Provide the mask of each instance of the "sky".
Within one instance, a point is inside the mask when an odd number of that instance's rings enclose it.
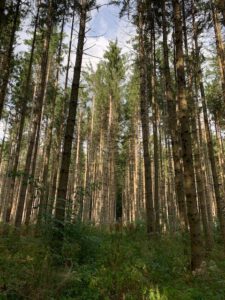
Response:
[[[84,49],[85,49],[83,57],[83,71],[88,65],[92,64],[93,68],[96,69],[97,64],[103,57],[105,51],[110,41],[118,40],[118,46],[122,49],[122,53],[127,54],[133,53],[131,43],[129,43],[136,33],[135,27],[130,23],[132,22],[125,17],[119,18],[120,7],[107,4],[109,0],[97,0],[97,4],[101,6],[98,10],[94,9],[91,13],[91,19],[87,26],[89,30],[88,32]],[[26,20],[23,21],[20,32],[18,33],[17,44],[15,50],[16,53],[27,51],[30,51],[29,47],[24,45],[24,40],[33,37],[27,33],[28,30],[32,31],[30,24],[32,19],[29,15]],[[73,68],[76,57],[76,49],[79,21],[77,16],[75,22],[76,26],[74,31],[73,40],[71,60],[71,67],[69,77],[69,84],[71,84],[73,73]],[[65,28],[66,37],[64,41],[65,44],[69,45],[69,40],[72,18],[68,21]],[[0,121],[0,140],[2,137],[3,125]],[[64,63],[66,66],[67,57],[65,54]],[[207,44],[204,51],[210,47]],[[204,41],[208,41],[207,37]],[[203,53],[207,56],[207,52]]]
[[[109,5],[103,5],[98,11],[95,9],[92,13],[92,18],[88,25],[90,30],[87,34],[87,39],[85,49],[89,49],[85,53],[83,60],[83,67],[90,63],[95,67],[102,57],[110,41],[118,40],[118,46],[122,49],[122,53],[128,53],[133,50],[129,43],[130,39],[135,35],[135,28],[127,18],[119,18],[120,7]],[[106,4],[105,0],[100,0],[97,4]]]
[[[132,48],[129,42],[135,35],[135,28],[126,17],[120,18],[119,17],[120,8],[112,5],[107,5],[107,0],[97,0],[97,4],[101,6],[98,10],[94,9],[91,13],[91,19],[87,25],[88,29],[83,58],[83,71],[88,65],[92,64],[93,68],[96,69],[97,65],[102,58],[110,41],[118,41],[118,45],[121,49],[123,54],[126,54],[132,52]],[[28,46],[24,45],[24,41],[32,37],[28,30],[32,31],[30,26],[31,18],[29,15],[21,24],[21,29],[18,33],[17,38],[17,43],[15,49],[15,53],[20,53],[30,51]],[[75,20],[76,25],[74,30],[71,60],[71,67],[69,77],[69,83],[71,83],[73,74],[73,67],[75,63],[76,55],[76,46],[79,21],[77,16]],[[66,36],[64,42],[69,45],[69,40],[72,18],[70,19],[65,27]],[[0,122],[0,141],[3,137],[3,133],[5,125],[4,122]],[[66,65],[67,58],[65,55],[64,62]]]
[[[127,53],[133,50],[130,44],[129,46],[129,41],[135,34],[135,29],[131,22],[126,17],[120,18],[119,17],[120,8],[116,6],[112,5],[107,5],[107,0],[98,0],[97,4],[102,6],[98,10],[94,9],[91,13],[91,19],[89,23],[88,21],[87,28],[89,29],[85,45],[85,53],[83,57],[83,67],[85,68],[86,65],[92,63],[95,68],[97,64],[103,56],[104,53],[110,41],[115,41],[117,38],[119,47],[122,49],[122,53]],[[27,32],[28,28],[29,30],[31,21],[29,17],[23,22],[20,31],[18,35],[18,44],[15,49],[17,53],[29,50],[23,43],[24,39],[31,38]],[[73,66],[75,59],[76,44],[77,38],[79,21],[77,16],[74,21],[76,25],[74,31],[72,53],[71,62]],[[65,28],[65,32],[67,36],[63,42],[69,44],[69,38],[71,26],[72,16],[70,21],[66,24]]]

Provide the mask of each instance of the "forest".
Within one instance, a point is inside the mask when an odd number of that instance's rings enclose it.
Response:
[[[225,0],[0,0],[0,300],[73,300],[225,300]],[[100,12],[106,15],[112,31],[116,31],[112,24],[115,17],[125,33],[128,26],[133,29],[129,37],[125,36],[127,47],[121,46],[121,37],[107,37],[107,46],[90,51],[94,46],[87,42],[94,26],[99,27]],[[101,38],[98,30],[95,39]]]

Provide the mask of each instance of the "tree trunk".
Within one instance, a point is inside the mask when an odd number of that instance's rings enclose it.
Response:
[[[18,166],[21,147],[23,134],[24,127],[26,115],[28,99],[29,99],[30,85],[32,68],[36,41],[37,28],[38,24],[40,6],[38,6],[36,15],[35,20],[34,30],[30,56],[28,69],[25,86],[24,87],[24,95],[22,101],[21,115],[20,119],[19,130],[16,147],[13,165],[11,171],[13,175],[11,179],[10,190],[8,197],[8,205],[6,217],[7,224],[10,220],[11,213],[13,201],[14,190],[15,186],[16,176]]]
[[[138,9],[139,22],[138,26],[139,32],[139,55],[140,77],[140,115],[142,127],[142,136],[144,159],[144,171],[145,189],[146,211],[147,231],[150,236],[155,232],[155,221],[153,200],[152,189],[151,163],[149,149],[149,118],[147,98],[146,91],[146,60],[145,55],[144,32],[144,21],[143,17],[144,11],[143,3],[140,2]]]
[[[195,77],[196,73],[195,62],[189,62],[189,56],[187,36],[186,20],[184,4],[183,5],[183,15],[184,19],[183,23],[183,27],[185,42],[186,63],[188,76],[188,85],[187,83],[188,89],[187,88],[188,96],[188,101],[190,109],[190,119],[192,135],[193,147],[194,164],[196,180],[196,184],[198,199],[199,207],[201,212],[203,227],[205,235],[205,239],[207,250],[211,250],[213,243],[212,236],[212,232],[210,232],[210,228],[208,224],[206,206],[206,199],[205,201],[206,196],[203,182],[204,176],[203,169],[203,165],[201,159],[200,145],[199,140],[197,124],[198,116],[199,112],[198,109],[198,105],[195,100],[197,97],[197,91],[195,92]],[[195,22],[195,8],[192,0],[191,4],[192,6],[192,27],[193,39],[195,39],[195,35],[197,34],[197,30]]]
[[[224,46],[222,38],[221,26],[218,19],[218,14],[213,0],[211,0],[212,17],[214,26],[215,35],[217,52],[218,61],[221,79],[221,81],[223,96],[224,104],[225,102],[225,55]]]
[[[18,200],[15,223],[16,227],[19,227],[21,224],[24,207],[24,205],[27,189],[30,171],[32,157],[37,129],[41,121],[42,110],[45,93],[47,83],[48,65],[49,48],[52,30],[52,19],[51,15],[52,11],[52,7],[50,3],[49,10],[47,20],[47,27],[46,36],[44,42],[43,52],[41,62],[41,76],[40,85],[37,91],[37,94],[35,98],[33,112],[33,119],[31,129],[31,134],[29,139],[25,165],[24,172],[20,189]],[[32,158],[35,159],[37,158]]]
[[[181,161],[181,156],[180,141],[178,127],[178,123],[176,111],[176,100],[174,92],[172,89],[172,84],[170,71],[169,64],[169,54],[167,38],[167,29],[166,22],[167,24],[166,15],[165,4],[165,0],[163,0],[163,5],[162,9],[163,15],[163,42],[164,64],[164,70],[165,86],[166,90],[165,93],[167,102],[168,116],[168,122],[172,145],[173,160],[174,164],[175,178],[175,183],[176,195],[178,204],[179,216],[181,225],[181,229],[183,230],[188,228],[188,224],[186,206],[184,188],[184,178],[182,166]]]
[[[86,1],[84,1],[84,4],[82,4],[80,15],[80,23],[77,49],[73,80],[71,94],[70,98],[69,109],[65,131],[65,135],[64,139],[63,148],[62,160],[60,169],[59,180],[59,184],[57,193],[55,213],[55,217],[58,223],[57,224],[63,225],[65,216],[66,200],[67,188],[69,173],[69,169],[71,157],[71,153],[73,137],[74,133],[74,128],[76,121],[76,115],[77,109],[79,88],[80,82],[80,77],[84,44],[86,23],[87,14]]]
[[[203,82],[202,80],[203,76],[200,63],[199,51],[199,47],[197,37],[195,34],[195,51],[197,63],[197,72],[198,76],[197,81],[199,85],[202,103],[204,120],[205,129],[206,135],[206,139],[209,157],[211,168],[212,173],[215,196],[217,207],[217,213],[219,220],[221,232],[224,244],[224,248],[225,246],[225,224],[224,209],[225,205],[224,200],[221,193],[221,188],[217,171],[216,161],[214,151],[213,143],[208,117],[207,111],[207,107],[205,93]]]
[[[37,157],[39,140],[40,130],[40,123],[37,129],[34,147],[33,152],[33,159],[31,165],[30,176],[32,179],[32,181],[29,186],[28,191],[28,195],[26,203],[25,220],[25,225],[27,225],[28,226],[30,222],[32,211],[32,207],[34,203],[35,196],[35,192],[34,188],[35,184],[35,180],[36,160],[35,158]]]
[[[185,79],[184,62],[183,45],[182,28],[181,5],[179,0],[173,0],[175,35],[176,59],[177,87],[179,110],[179,117],[181,128],[181,136],[182,152],[184,168],[184,185],[187,202],[188,219],[190,228],[191,246],[191,267],[193,271],[201,267],[204,252],[203,251],[201,235],[201,231],[200,220],[198,210],[196,192],[195,185],[195,181],[193,161],[192,152],[192,144],[190,124],[189,117],[189,110],[186,95]]]
[[[40,198],[39,210],[38,215],[38,219],[40,222],[43,215],[43,213],[47,213],[48,199],[48,191],[49,187],[48,184],[49,166],[52,147],[53,131],[54,124],[55,118],[56,100],[58,92],[58,87],[60,68],[60,62],[62,50],[63,34],[65,21],[63,16],[63,18],[61,28],[59,44],[58,52],[56,60],[56,65],[57,63],[56,70],[55,83],[53,97],[52,95],[52,100],[50,114],[50,123],[48,126],[46,143],[46,147],[44,155],[44,165],[42,173],[42,179],[43,189]]]
[[[17,28],[19,18],[20,10],[21,0],[18,0],[16,6],[16,10],[15,15],[13,20],[13,24],[10,36],[9,46],[8,47],[5,60],[4,59],[3,65],[2,72],[3,70],[2,79],[0,83],[0,119],[2,118],[2,114],[5,100],[7,89],[9,78],[11,71],[11,64],[13,53],[13,47],[15,40],[15,36]]]
[[[2,32],[2,28],[4,28],[5,18],[5,8],[6,0],[1,0],[0,5],[0,35]]]

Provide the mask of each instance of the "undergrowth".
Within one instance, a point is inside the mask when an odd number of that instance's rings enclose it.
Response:
[[[171,300],[189,300],[193,299],[200,300],[225,300],[225,262],[222,250],[218,244],[212,254],[208,257],[204,268],[200,274],[192,274],[188,268],[189,264],[188,241],[186,237],[182,237],[178,234],[168,235],[158,238],[151,239],[147,238],[144,226],[140,225],[130,231],[125,229],[121,232],[109,232],[105,230],[79,224],[70,225],[65,227],[65,241],[63,246],[62,253],[52,253],[50,245],[51,231],[46,227],[38,234],[30,228],[30,232],[22,234],[18,237],[13,231],[0,238],[0,299],[15,299],[46,300],[51,299],[68,300],[72,299],[87,300]],[[55,257],[62,263],[55,265]]]

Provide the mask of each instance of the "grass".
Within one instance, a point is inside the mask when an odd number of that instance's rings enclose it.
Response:
[[[130,230],[125,229],[121,232],[111,232],[79,224],[66,226],[65,241],[61,254],[51,252],[50,243],[51,232],[46,227],[38,237],[31,231],[19,237],[12,232],[0,239],[0,299],[15,299],[46,300],[51,299],[68,300],[72,299],[87,300],[168,300],[188,300],[192,299],[201,300],[225,300],[225,263],[223,251],[218,244],[207,260],[204,268],[200,274],[194,276],[188,269],[189,261],[188,240],[178,234],[168,235],[150,240],[146,236],[144,227],[141,223],[136,229]],[[62,263],[55,265],[56,260]]]

